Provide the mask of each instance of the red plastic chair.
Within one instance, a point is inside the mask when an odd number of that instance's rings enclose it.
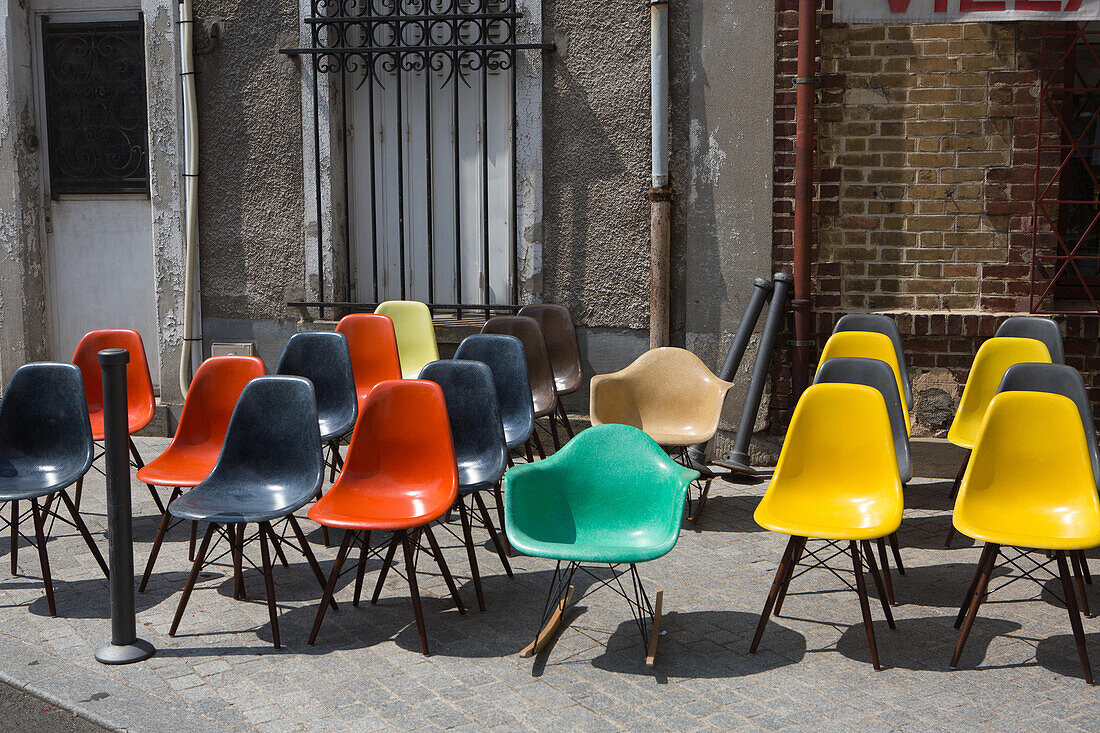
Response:
[[[136,331],[128,329],[99,329],[87,333],[77,345],[72,361],[81,371],[87,400],[93,437],[94,441],[104,441],[104,425],[101,369],[96,357],[100,350],[112,348],[126,349],[131,356],[126,369],[127,386],[128,426],[131,436],[147,426],[155,414],[155,398],[152,381],[144,347],[140,334]],[[145,465],[132,439],[129,445],[134,464],[139,469]],[[83,478],[77,484],[74,500],[79,510]],[[148,487],[160,511],[165,508],[153,487]]]
[[[363,410],[370,391],[381,381],[402,379],[395,330],[392,320],[388,316],[376,314],[353,314],[343,317],[334,329],[345,336],[350,351],[359,411]]]
[[[163,453],[137,472],[138,480],[152,486],[173,487],[169,504],[182,494],[182,488],[192,488],[205,480],[217,462],[233,410],[243,389],[253,379],[265,375],[265,366],[259,358],[246,356],[221,356],[208,359],[202,363],[194,375],[174,437]],[[169,526],[170,514],[164,511],[139,589],[143,593]],[[191,557],[193,561],[196,525],[192,522]]]
[[[447,410],[442,390],[436,383],[424,380],[383,381],[372,390],[355,426],[343,469],[333,487],[309,510],[308,517],[321,525],[346,530],[308,641],[313,645],[354,538],[365,548],[359,563],[353,605],[358,605],[362,589],[363,569],[370,550],[370,532],[376,529],[394,532],[370,603],[376,604],[399,543],[402,548],[416,622],[423,654],[428,655],[428,646],[415,570],[414,552],[418,549],[422,533],[425,537],[460,613],[466,610],[429,524],[446,514],[457,498],[458,475]]]

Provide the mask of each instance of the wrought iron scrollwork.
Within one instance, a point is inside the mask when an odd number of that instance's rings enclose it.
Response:
[[[45,93],[51,191],[53,195],[75,193],[147,193],[149,189],[146,91],[142,29],[139,21],[122,22],[70,23],[46,23],[43,30]]]

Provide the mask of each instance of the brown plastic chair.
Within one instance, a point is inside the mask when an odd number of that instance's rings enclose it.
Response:
[[[530,317],[538,321],[543,333],[552,367],[558,399],[559,413],[571,438],[574,434],[565,410],[560,400],[561,396],[574,393],[582,386],[583,376],[579,346],[574,323],[570,311],[565,306],[553,304],[531,304],[521,308],[518,315]]]
[[[685,450],[689,446],[709,441],[717,430],[725,397],[732,384],[715,376],[699,358],[689,351],[672,347],[663,347],[646,352],[626,368],[614,373],[593,376],[590,386],[590,417],[592,426],[611,423],[627,424],[641,429],[663,447],[679,448],[682,462],[689,466]],[[708,476],[700,490],[694,509],[689,493],[689,516],[693,521],[698,519],[708,494],[711,480]]]
[[[556,424],[558,404],[554,375],[542,330],[537,320],[527,316],[496,316],[488,320],[482,328],[482,333],[511,335],[519,339],[523,346],[528,369],[535,419],[547,417],[555,449],[559,449],[561,445],[558,436]],[[546,457],[536,430],[531,433],[541,456]]]

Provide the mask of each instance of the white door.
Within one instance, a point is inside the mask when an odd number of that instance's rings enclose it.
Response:
[[[154,382],[159,376],[159,346],[155,292],[152,217],[149,190],[145,52],[141,18],[137,10],[113,12],[53,12],[36,15],[36,78],[44,195],[52,358],[69,361],[77,343],[87,331],[99,328],[132,328],[142,335]]]
[[[366,56],[345,74],[350,206],[349,218],[355,300],[364,301],[406,298],[441,304],[512,303],[514,229],[512,72],[501,55],[489,54],[488,61],[474,52],[430,54],[427,64],[420,52],[381,53],[373,57],[372,73],[366,74]],[[429,22],[437,36],[453,9],[448,3],[396,0],[409,15],[396,37],[393,22],[377,22],[372,42],[354,37],[352,45],[393,47],[417,37],[424,18],[436,12],[442,20]],[[475,13],[477,5],[462,1],[462,12]],[[366,5],[352,15],[370,15]],[[347,0],[358,8],[362,0]]]

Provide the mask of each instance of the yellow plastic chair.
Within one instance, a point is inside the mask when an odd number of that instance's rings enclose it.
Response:
[[[426,364],[439,360],[438,347],[431,313],[426,304],[416,301],[386,301],[379,304],[375,310],[377,314],[388,316],[393,322],[396,335],[402,375],[404,379],[416,379]]]
[[[1093,683],[1075,591],[1088,613],[1080,569],[1075,562],[1076,588],[1070,574],[1065,554],[1100,546],[1100,507],[1087,444],[1078,408],[1070,398],[1053,393],[1013,391],[995,395],[987,411],[954,508],[953,525],[959,532],[986,544],[955,625],[961,630],[950,666],[956,667],[1003,546],[1048,551],[1035,566],[1056,562],[1085,679]],[[1008,564],[1020,568],[1019,558],[1010,558]],[[1028,573],[1024,577],[1041,582]]]
[[[808,388],[797,403],[771,484],[754,513],[755,521],[767,530],[791,536],[772,585],[749,652],[755,653],[773,610],[777,617],[809,538],[824,539],[838,554],[850,554],[873,666],[880,667],[863,570],[864,562],[871,572],[889,627],[895,627],[870,541],[894,533],[900,525],[903,505],[902,486],[886,405],[880,392],[870,386],[841,383],[819,383]],[[826,567],[815,553],[810,553],[810,567]]]
[[[910,417],[906,403],[906,392],[897,357],[897,351],[890,337],[877,332],[861,331],[840,331],[832,334],[827,340],[819,361],[819,365],[833,358],[844,357],[870,358],[883,361],[890,365],[896,379],[903,410],[907,434],[911,433]]]
[[[725,397],[732,384],[715,376],[699,358],[689,351],[673,347],[663,347],[647,351],[627,367],[617,372],[592,377],[590,385],[590,417],[592,425],[611,424],[626,424],[641,429],[663,447],[680,449],[680,458],[687,466],[685,447],[710,440],[717,430]],[[688,497],[689,516],[694,520],[698,518],[707,498],[711,481],[708,476],[696,497]]]
[[[961,399],[948,433],[948,441],[967,450],[949,495],[952,499],[957,496],[962,479],[970,459],[970,452],[976,443],[985,414],[1006,371],[1014,364],[1036,362],[1051,363],[1050,353],[1044,343],[1036,339],[1008,337],[993,337],[984,342],[978,350],[966,381]],[[944,546],[949,548],[954,536],[954,527],[949,530]]]

